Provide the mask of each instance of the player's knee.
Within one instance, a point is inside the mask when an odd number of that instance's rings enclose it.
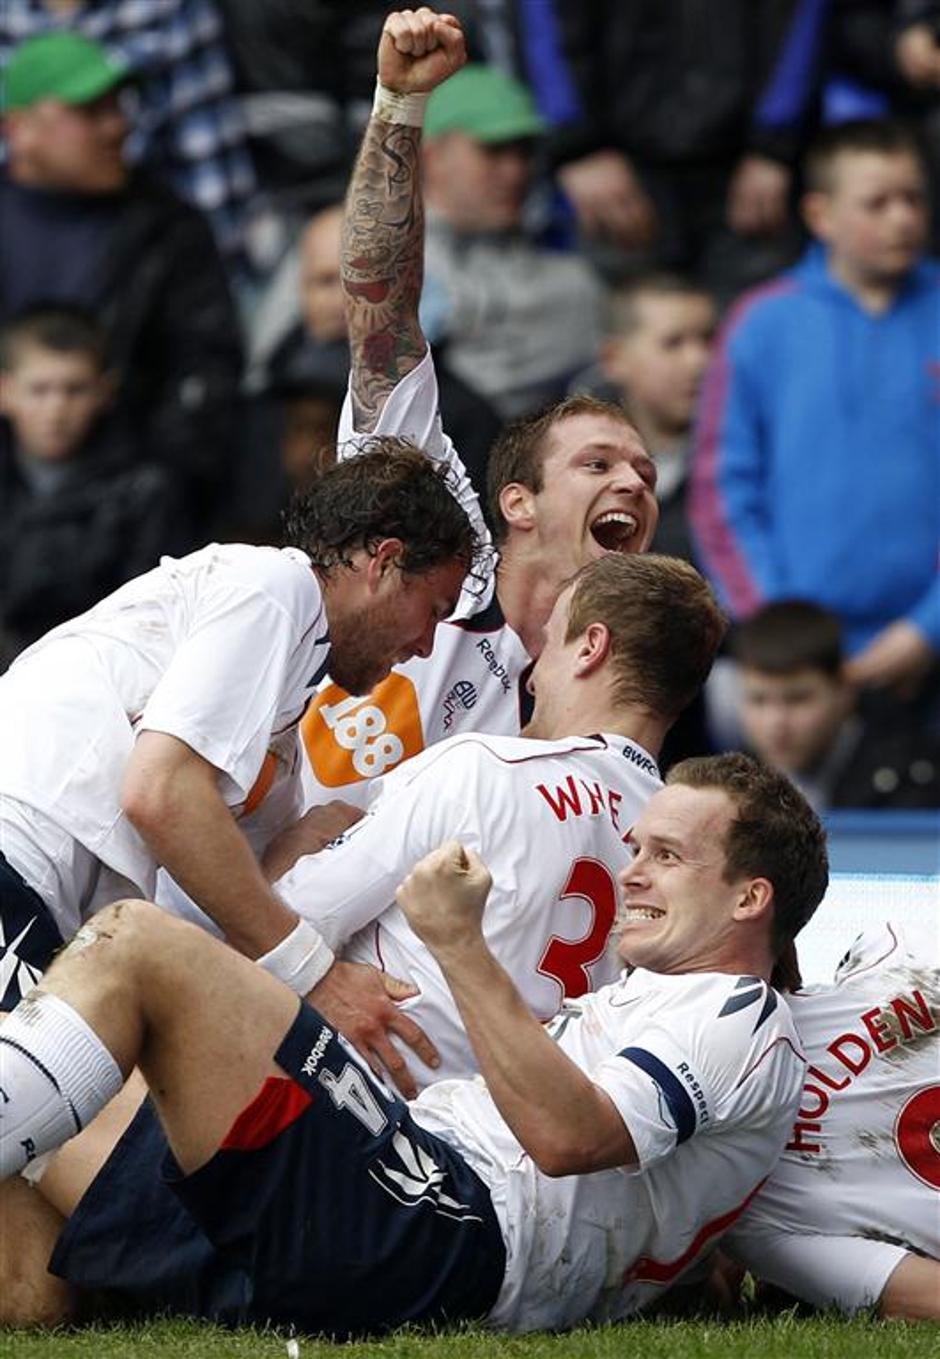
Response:
[[[62,956],[72,958],[88,949],[95,949],[97,954],[96,964],[104,966],[109,962],[113,965],[131,964],[136,956],[146,956],[147,951],[159,947],[159,936],[164,932],[169,919],[160,908],[142,899],[125,899],[113,903],[103,908],[81,926],[68,945]]]

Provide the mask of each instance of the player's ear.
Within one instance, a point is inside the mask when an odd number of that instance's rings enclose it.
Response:
[[[499,505],[502,516],[507,527],[525,531],[535,528],[535,495],[529,488],[520,483],[507,483],[500,492]]]
[[[765,916],[770,922],[773,912],[773,901],[774,891],[772,883],[766,878],[746,879],[740,886],[739,898],[734,910],[734,918],[742,920],[757,920]]]
[[[605,662],[611,651],[610,631],[606,624],[597,621],[588,625],[584,632],[578,640],[576,656],[576,674],[581,675],[589,675]]]
[[[375,590],[395,572],[399,570],[404,550],[403,541],[397,538],[388,538],[380,541],[369,551],[366,562],[366,580],[371,590]]]

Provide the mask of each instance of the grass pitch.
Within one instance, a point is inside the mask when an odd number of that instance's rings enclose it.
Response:
[[[344,1345],[301,1339],[290,1346],[286,1335],[271,1332],[227,1331],[199,1324],[170,1321],[137,1326],[93,1327],[49,1333],[0,1332],[1,1359],[365,1359],[376,1355],[380,1359],[939,1359],[940,1327],[930,1323],[908,1324],[824,1317],[805,1320],[786,1313],[778,1317],[731,1323],[692,1321],[640,1321],[616,1327],[577,1331],[561,1336],[502,1337],[475,1329],[433,1336],[404,1332],[386,1339]]]

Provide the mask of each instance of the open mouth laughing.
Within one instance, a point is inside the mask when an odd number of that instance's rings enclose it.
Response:
[[[600,515],[591,523],[590,528],[593,538],[603,550],[611,552],[626,552],[630,550],[630,544],[639,532],[639,522],[635,515],[621,510],[610,510]]]

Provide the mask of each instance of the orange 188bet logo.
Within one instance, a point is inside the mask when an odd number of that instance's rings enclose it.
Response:
[[[424,747],[423,731],[414,684],[404,675],[392,673],[367,696],[351,696],[333,683],[319,693],[302,720],[301,732],[314,774],[321,784],[330,787],[339,787],[382,775],[404,760],[420,752]]]

